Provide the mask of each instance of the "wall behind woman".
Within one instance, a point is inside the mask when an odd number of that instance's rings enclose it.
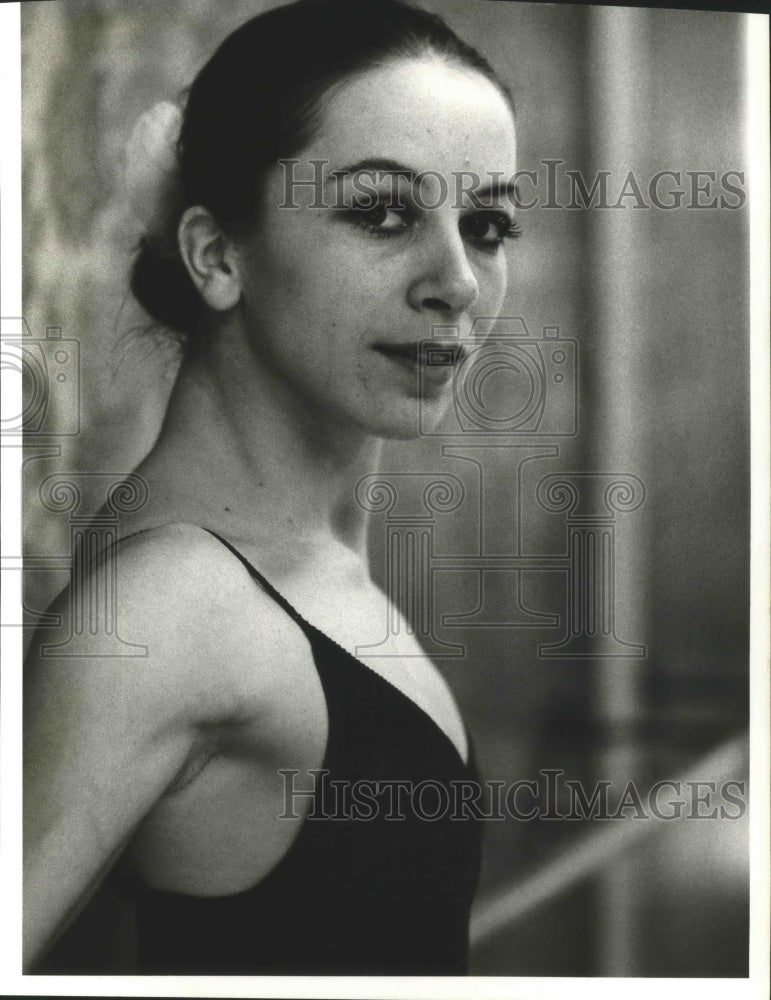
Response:
[[[537,481],[553,473],[628,473],[645,484],[645,504],[616,521],[617,635],[646,649],[642,659],[546,658],[538,647],[558,641],[560,630],[533,615],[565,616],[565,570],[523,574],[520,596],[528,627],[501,628],[515,610],[513,573],[488,573],[484,580],[491,626],[436,626],[442,640],[464,645],[466,655],[439,661],[463,704],[485,777],[507,783],[554,767],[583,782],[674,779],[686,763],[747,724],[747,208],[686,209],[692,182],[685,171],[743,171],[741,18],[728,14],[620,10],[471,0],[424,0],[485,54],[515,90],[521,148],[520,169],[535,171],[543,202],[550,168],[558,179],[553,202],[570,205],[569,169],[588,181],[608,170],[609,201],[615,202],[630,169],[643,188],[658,170],[679,171],[686,198],[679,209],[635,208],[634,194],[614,209],[535,208],[521,212],[525,237],[512,248],[507,315],[523,318],[533,339],[548,325],[577,342],[577,435],[514,437],[485,453],[481,495],[473,462],[441,452],[448,439],[426,438],[386,449],[384,469],[452,473],[466,485],[466,499],[452,517],[436,518],[436,554],[559,554],[565,550],[566,514],[547,513],[536,501]],[[29,439],[25,472],[27,554],[49,556],[68,552],[68,519],[44,510],[36,489],[50,471],[128,473],[153,444],[179,359],[174,340],[152,327],[127,293],[128,266],[139,229],[121,195],[122,148],[134,122],[155,100],[174,99],[221,38],[271,2],[239,0],[220,6],[203,0],[58,0],[22,7],[23,51],[25,316],[36,337],[53,325],[81,345],[81,430],[54,449]],[[475,962],[480,974],[742,975],[746,960],[744,878],[705,879],[688,845],[712,845],[715,866],[743,856],[742,826],[685,824],[676,845],[652,843],[599,879],[576,882],[478,944]],[[510,822],[488,823],[482,897],[542,869],[597,824]],[[436,573],[437,604],[458,614],[474,609],[481,578],[472,570]],[[63,569],[27,572],[27,605],[39,611],[67,580]],[[697,886],[701,927],[686,955],[675,943]],[[385,517],[373,517],[374,570],[384,578]],[[515,468],[533,442],[553,452]],[[735,932],[721,935],[718,915],[729,907]],[[683,859],[676,886],[666,888],[674,856]]]

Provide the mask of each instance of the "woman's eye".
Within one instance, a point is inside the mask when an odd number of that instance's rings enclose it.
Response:
[[[348,214],[352,221],[372,235],[383,236],[397,235],[410,229],[413,221],[404,207],[396,208],[389,206],[387,202],[380,202],[372,206],[361,206],[354,204]]]
[[[489,211],[483,211],[467,215],[461,220],[460,231],[463,236],[484,249],[497,249],[505,239],[516,238],[521,235],[521,229],[518,222],[503,212]]]

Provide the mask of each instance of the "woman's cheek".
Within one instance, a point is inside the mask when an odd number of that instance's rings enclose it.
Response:
[[[499,250],[495,257],[488,262],[483,261],[477,269],[477,281],[479,288],[479,297],[473,311],[479,316],[481,310],[494,316],[503,303],[508,283],[508,262],[503,251]]]

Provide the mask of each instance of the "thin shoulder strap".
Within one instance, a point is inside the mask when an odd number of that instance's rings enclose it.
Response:
[[[215,538],[236,556],[250,574],[263,588],[275,602],[295,620],[304,630],[309,627],[309,623],[300,615],[290,603],[251,563],[244,555],[225,539],[210,529],[204,527],[204,530]]]

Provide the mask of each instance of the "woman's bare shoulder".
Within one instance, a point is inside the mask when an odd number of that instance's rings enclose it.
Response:
[[[48,673],[57,662],[56,645],[71,629],[73,620],[87,608],[100,587],[99,574],[105,575],[104,558],[112,562],[108,572],[114,581],[115,629],[120,645],[103,629],[83,630],[76,653],[82,667],[77,673],[86,685],[95,675],[108,673],[111,663],[122,679],[121,688],[140,685],[154,697],[171,690],[180,709],[188,699],[193,721],[210,722],[219,717],[239,714],[246,699],[252,705],[261,695],[270,700],[274,666],[296,643],[291,624],[270,597],[254,582],[244,565],[214,535],[192,524],[171,523],[151,527],[126,537],[74,577],[81,582],[63,592],[53,606],[62,621],[61,634],[37,633],[29,650],[38,672]],[[68,684],[78,686],[70,670]]]
[[[243,566],[214,535],[197,525],[174,522],[145,528],[120,539],[107,555],[113,560],[124,587],[137,587],[137,598],[144,593],[165,594],[169,601],[179,605],[177,610],[183,614],[186,604],[198,605],[207,604],[225,589],[224,599],[232,598],[235,592],[242,588],[246,574]]]

